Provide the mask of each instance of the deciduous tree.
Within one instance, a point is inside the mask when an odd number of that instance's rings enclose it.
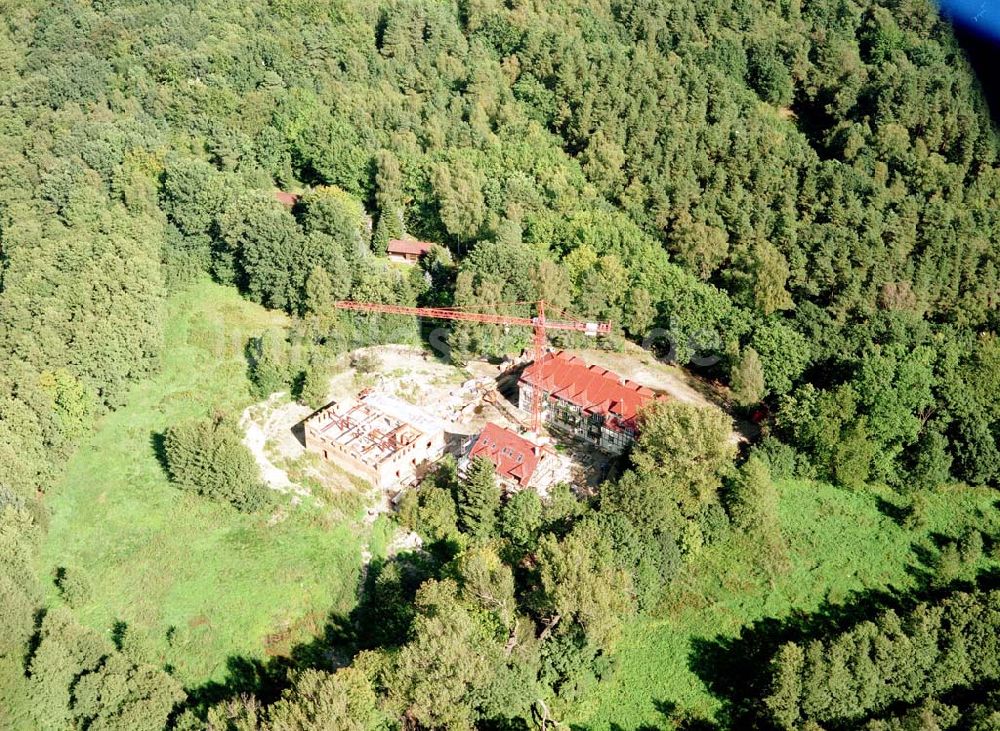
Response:
[[[760,402],[766,392],[763,368],[758,353],[751,347],[747,347],[743,353],[731,376],[731,384],[735,401],[742,406],[751,406]]]
[[[639,473],[655,477],[672,496],[686,514],[695,515],[701,505],[713,499],[721,484],[722,476],[731,469],[736,447],[731,440],[732,420],[721,411],[712,407],[703,407],[676,401],[652,402],[640,416],[640,434],[632,453],[632,461]]]

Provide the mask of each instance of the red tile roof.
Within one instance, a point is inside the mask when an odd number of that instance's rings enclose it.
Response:
[[[300,196],[297,194],[279,190],[274,190],[274,196],[276,200],[284,205],[291,207],[296,204]]]
[[[470,452],[470,457],[484,456],[492,461],[498,474],[514,480],[521,486],[527,485],[540,460],[540,455],[536,453],[536,447],[529,441],[510,431],[492,423],[487,423]]]
[[[652,400],[665,400],[665,396],[659,396],[651,389],[634,382],[621,379],[616,373],[594,365],[589,365],[583,360],[564,351],[545,354],[541,360],[526,367],[520,381],[533,385],[539,384],[544,392],[570,402],[582,408],[585,413],[608,416],[606,424],[613,428],[636,428],[635,419],[640,409]]]
[[[408,240],[394,239],[389,241],[387,249],[388,253],[393,254],[408,255],[415,255],[419,256],[427,253],[434,244],[413,240]]]

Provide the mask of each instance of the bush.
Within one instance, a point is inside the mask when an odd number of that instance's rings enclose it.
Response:
[[[946,437],[938,432],[928,429],[921,437],[916,446],[912,469],[909,470],[909,479],[904,480],[900,487],[905,489],[911,486],[915,488],[933,489],[949,482],[952,463],[952,459],[948,451],[948,441]]]
[[[815,478],[815,473],[805,456],[801,454],[793,447],[772,436],[767,436],[751,449],[750,455],[759,457],[767,466],[772,478],[781,480],[797,478],[810,479]]]
[[[969,528],[963,535],[960,540],[958,546],[962,563],[969,567],[974,565],[979,562],[983,554],[984,544],[982,534],[977,530],[973,528]]]
[[[141,664],[156,664],[158,658],[150,642],[142,632],[123,622],[118,622],[114,628],[113,640],[118,650],[135,662]]]
[[[712,545],[723,538],[728,530],[730,525],[729,517],[722,505],[717,502],[704,504],[699,514],[697,521],[701,530],[706,545]]]
[[[358,353],[351,356],[351,367],[355,369],[358,373],[366,374],[375,372],[381,368],[381,362],[377,356],[371,353]]]
[[[680,538],[680,549],[683,556],[690,558],[694,557],[700,552],[704,545],[704,537],[701,528],[697,522],[693,521],[688,521],[684,525],[681,531]]]
[[[552,689],[557,696],[567,704],[592,695],[602,674],[607,672],[607,660],[594,645],[587,642],[582,632],[573,632],[554,636],[542,646],[540,675],[543,683]]]
[[[929,506],[926,495],[918,491],[911,496],[908,508],[902,525],[909,530],[920,530],[926,527],[928,522]]]
[[[84,572],[75,568],[59,567],[56,572],[56,583],[60,596],[70,607],[77,608],[87,603],[91,598],[92,592],[89,580]]]
[[[164,450],[170,479],[180,486],[219,501],[227,501],[244,513],[262,509],[269,501],[269,491],[261,481],[258,467],[249,451],[242,443],[237,427],[222,415],[172,427],[165,433]]]
[[[650,531],[638,526],[620,512],[598,512],[584,520],[596,525],[601,534],[610,541],[617,566],[631,574],[635,593],[636,606],[641,611],[655,607],[662,596],[663,589],[676,575],[683,561],[680,549],[671,533]]]
[[[941,548],[932,565],[933,574],[931,580],[932,587],[943,588],[961,577],[964,568],[961,555],[958,546],[955,542],[948,542]]]
[[[253,394],[259,398],[265,398],[271,394],[288,388],[290,379],[289,351],[288,344],[284,338],[273,331],[268,331],[259,337],[253,338],[247,343],[248,374],[253,387]]]

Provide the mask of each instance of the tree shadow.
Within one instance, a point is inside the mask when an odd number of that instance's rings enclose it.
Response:
[[[258,336],[249,338],[244,345],[243,352],[246,365],[246,372],[248,380],[252,383],[254,382],[254,371],[258,363],[261,345],[262,341],[262,337]]]
[[[169,466],[165,444],[166,440],[166,431],[159,432],[150,432],[150,445],[157,461],[163,469],[165,473],[169,475]]]
[[[480,731],[528,731],[533,728],[528,723],[526,719],[517,717],[497,717],[478,722],[476,728]]]
[[[717,724],[709,720],[682,709],[675,702],[662,700],[653,700],[653,707],[662,715],[666,725],[655,725],[647,724],[636,727],[636,731],[659,731],[665,728],[677,729],[679,731],[714,731],[720,728]]]
[[[374,559],[358,582],[358,604],[347,614],[336,612],[329,613],[320,632],[307,641],[296,644],[288,652],[265,659],[230,656],[226,662],[226,678],[221,681],[212,681],[187,689],[188,699],[184,706],[203,720],[211,706],[251,694],[264,704],[275,702],[291,684],[294,674],[309,669],[333,672],[350,664],[358,652],[368,649],[399,647],[406,641],[415,612],[414,601],[417,589],[425,580],[439,576],[441,566],[449,559],[452,552],[443,547],[427,552],[402,553],[388,559]]]
[[[930,586],[934,579],[934,571],[933,567],[936,556],[927,546],[918,542],[913,544],[912,549],[916,558],[918,563],[907,565],[904,570],[910,576],[914,579],[918,586]]]
[[[880,496],[876,496],[876,507],[878,511],[890,519],[897,525],[901,527],[906,527],[906,522],[911,514],[911,510],[909,506],[905,504],[901,505],[886,499]]]
[[[645,723],[631,728],[627,728],[618,723],[611,722],[608,727],[612,731],[661,731],[668,729],[679,731],[717,731],[720,727],[714,722],[681,709],[677,703],[664,700],[653,700],[652,705],[663,719],[657,723]],[[578,724],[571,724],[570,728],[574,731],[588,731],[589,726]]]
[[[297,401],[302,397],[303,390],[306,378],[307,372],[306,370],[300,370],[292,375],[289,391],[291,398]]]
[[[35,655],[41,643],[41,630],[42,624],[47,612],[46,608],[43,607],[36,610],[33,615],[33,625],[32,632],[26,644],[21,664],[22,669],[25,675],[28,675]]]
[[[253,658],[230,656],[226,661],[226,678],[222,681],[210,681],[194,688],[186,689],[188,697],[185,707],[193,710],[199,717],[204,718],[209,708],[219,703],[246,695],[253,695],[264,704],[276,701],[287,684],[293,665],[289,658],[269,658],[266,662]]]

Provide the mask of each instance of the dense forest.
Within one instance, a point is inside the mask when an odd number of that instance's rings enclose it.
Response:
[[[656,608],[662,588],[720,534],[737,532],[780,565],[784,540],[776,522],[774,477],[822,480],[849,491],[876,483],[908,500],[908,522],[920,525],[923,492],[945,485],[1000,486],[1000,137],[949,25],[928,0],[582,0],[573,4],[512,0],[8,3],[0,21],[0,661],[17,667],[42,729],[549,728],[585,700],[611,663],[623,620]],[[420,341],[421,330],[411,319],[348,317],[329,306],[346,298],[400,304],[456,305],[495,312],[544,298],[553,308],[614,322],[617,342],[626,337],[731,388],[737,416],[763,413],[762,440],[738,456],[723,415],[675,404],[652,410],[622,475],[584,503],[566,491],[542,501],[530,492],[505,501],[485,465],[461,481],[447,464],[401,505],[399,520],[425,537],[428,552],[400,557],[371,571],[358,611],[339,636],[319,640],[310,654],[278,664],[250,692],[215,698],[186,692],[167,669],[50,604],[35,549],[47,530],[46,491],[80,441],[103,415],[122,406],[130,386],[157,371],[164,336],[165,298],[202,276],[295,320],[289,342],[252,342],[261,397],[294,379],[308,397],[330,354],[371,342]],[[993,548],[993,535],[952,535],[919,602],[886,600],[873,616],[758,648],[753,679],[718,722],[735,728],[994,728],[999,712],[998,598],[970,568]],[[228,423],[181,424],[167,437],[172,475],[186,487],[252,511],[267,501]],[[501,356],[525,345],[524,334],[466,324],[452,329],[449,357]],[[382,255],[389,240],[405,234],[441,244],[408,274]],[[228,492],[197,451],[209,442],[246,485]],[[69,607],[85,582],[69,573],[55,579]],[[336,643],[349,662],[333,662],[322,642]],[[300,194],[292,208],[275,199],[275,189]]]

